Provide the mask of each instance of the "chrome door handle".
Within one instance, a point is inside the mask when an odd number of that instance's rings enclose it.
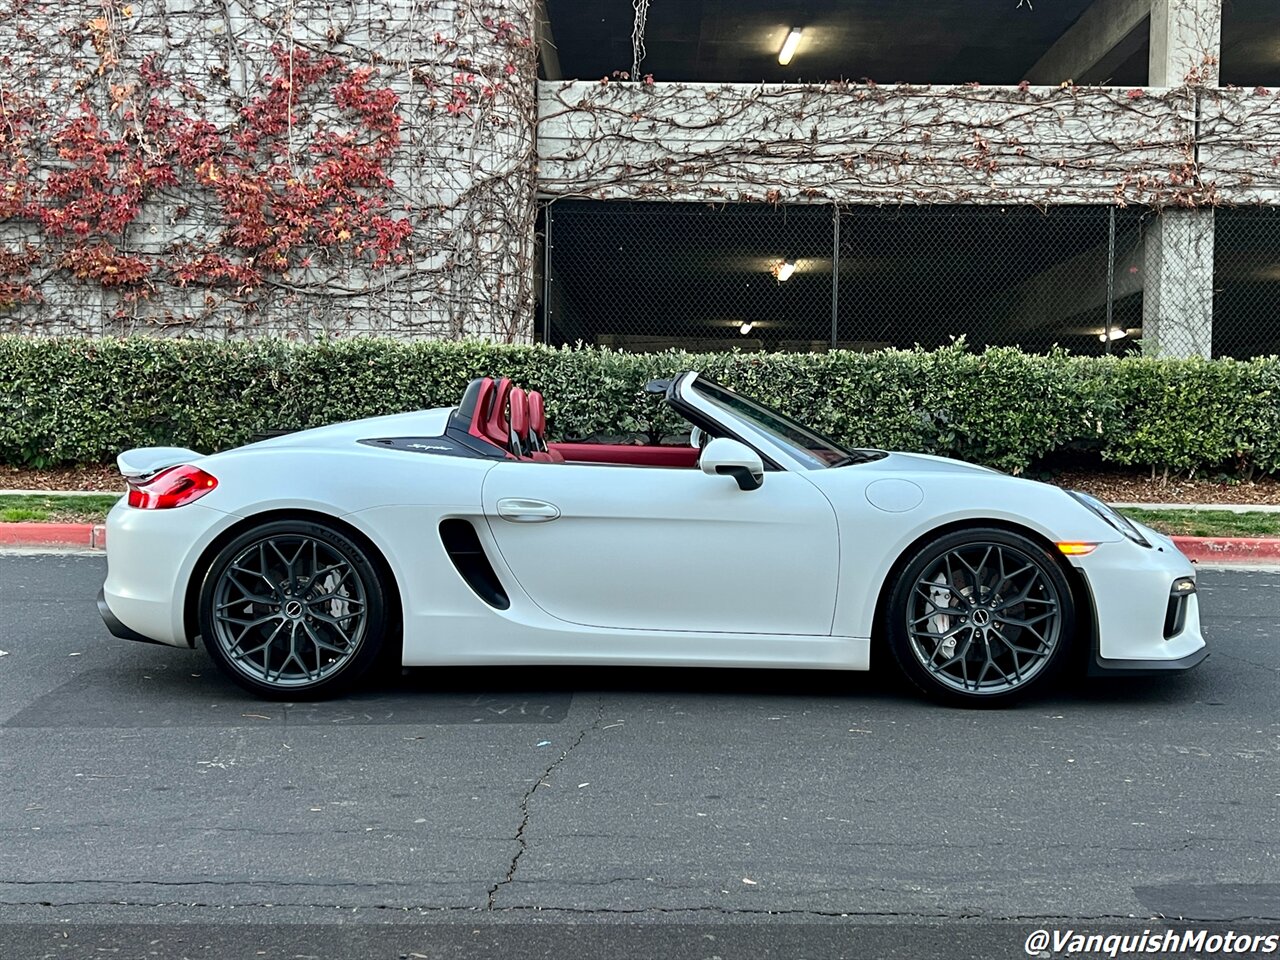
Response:
[[[545,522],[555,520],[561,516],[560,509],[553,504],[541,500],[518,498],[505,498],[499,500],[497,504],[497,511],[499,516],[506,520],[514,522]]]

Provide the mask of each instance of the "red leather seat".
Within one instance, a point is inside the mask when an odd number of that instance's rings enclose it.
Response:
[[[512,384],[510,379],[504,377],[496,383],[490,395],[488,406],[481,406],[477,412],[481,421],[481,430],[484,438],[505,450],[509,450],[511,443],[511,430],[508,412],[509,400]]]
[[[545,439],[546,418],[542,395],[535,391],[527,393],[506,377],[497,381],[483,376],[470,382],[457,411],[470,434],[500,448],[511,457],[542,462],[564,462],[564,456],[553,450],[548,451]]]
[[[528,398],[524,390],[517,386],[511,389],[509,395],[510,452],[521,459],[530,459],[529,455],[532,449],[530,435],[530,410]]]
[[[531,447],[531,454],[533,459],[543,462],[552,462],[561,463],[565,462],[565,458],[558,452],[549,450],[545,439],[546,421],[544,402],[541,393],[537,391],[530,391],[527,396]]]

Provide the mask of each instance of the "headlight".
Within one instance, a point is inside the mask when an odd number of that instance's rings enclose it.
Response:
[[[1145,547],[1150,547],[1151,545],[1132,522],[1106,503],[1088,494],[1079,491],[1069,490],[1069,494],[1105,522],[1121,533],[1131,541]]]

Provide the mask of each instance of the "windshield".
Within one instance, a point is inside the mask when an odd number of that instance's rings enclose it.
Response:
[[[692,384],[692,390],[710,403],[749,423],[785,447],[797,460],[810,469],[818,469],[861,461],[868,458],[856,451],[850,450],[807,428],[786,416],[702,377],[698,377]]]

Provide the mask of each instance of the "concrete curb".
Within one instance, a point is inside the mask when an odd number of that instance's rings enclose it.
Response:
[[[106,545],[106,530],[103,524],[20,522],[16,523],[0,523],[0,548],[39,547],[72,547],[80,549],[104,549]],[[1194,562],[1221,564],[1243,563],[1280,565],[1280,538],[1209,538],[1177,536],[1172,538],[1178,549]]]

